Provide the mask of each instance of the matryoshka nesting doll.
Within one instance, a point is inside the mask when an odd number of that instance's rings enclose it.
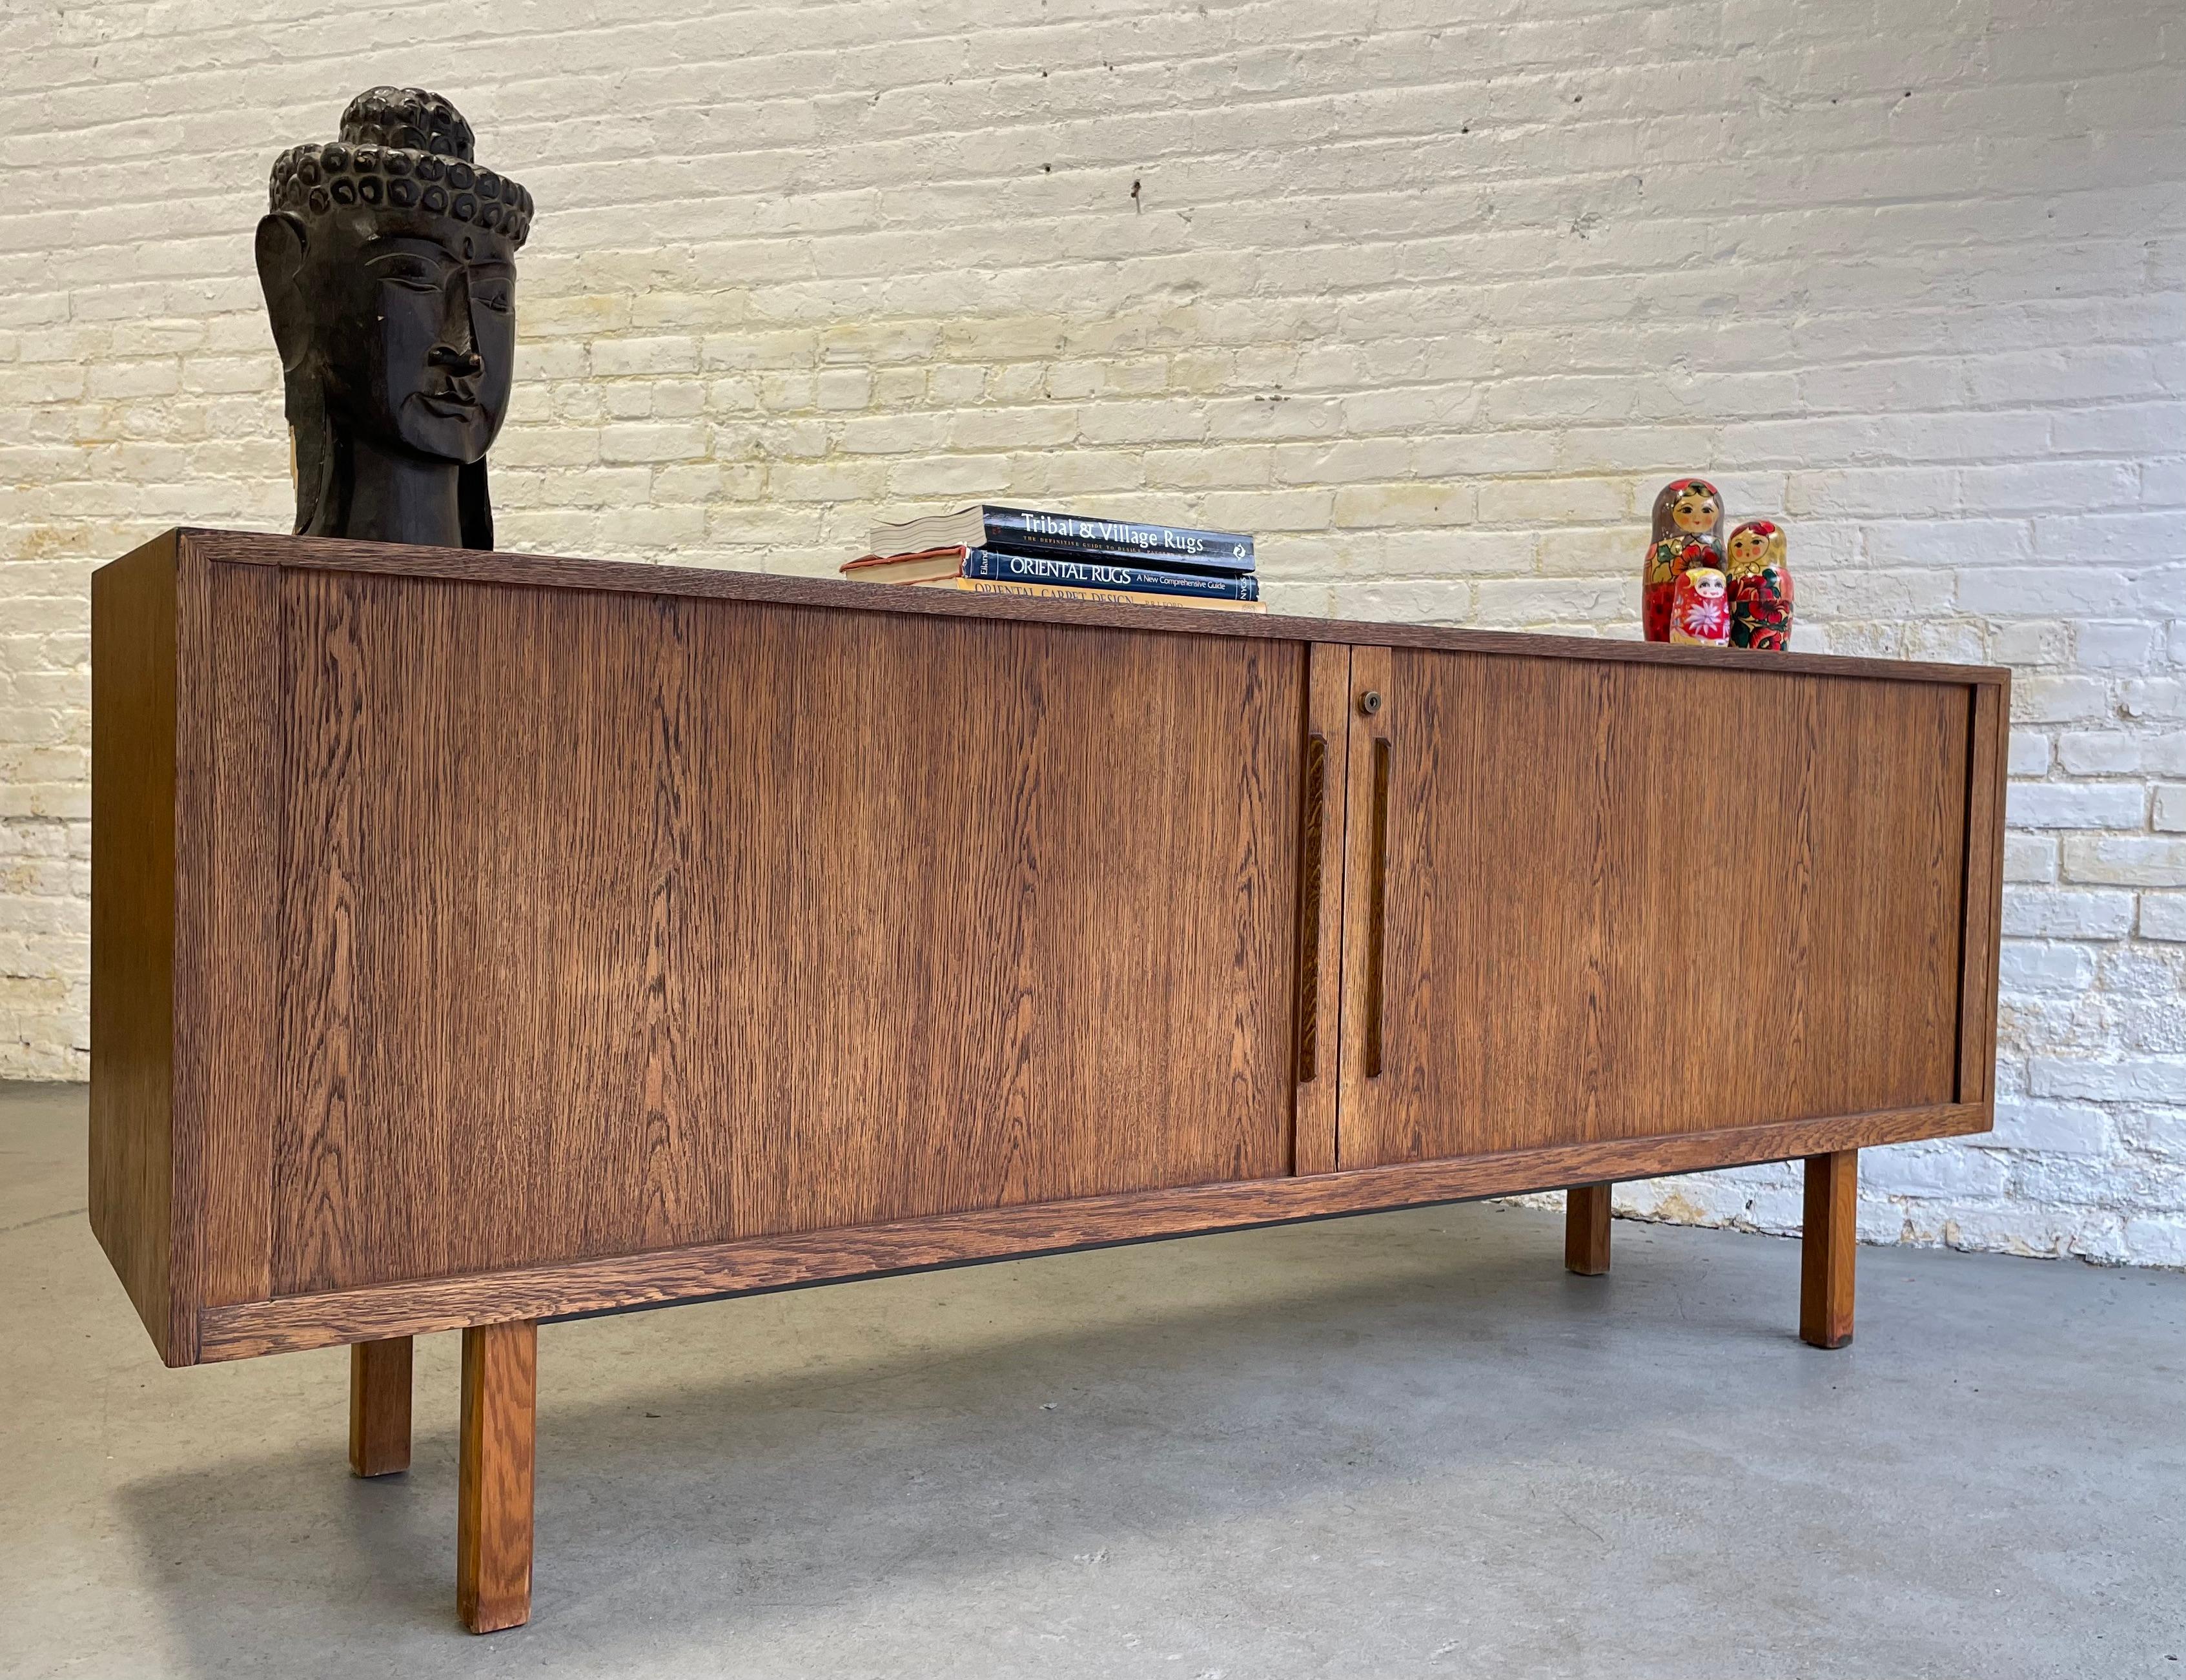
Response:
[[[1662,490],[1654,504],[1651,545],[1643,575],[1643,624],[1646,640],[1670,641],[1676,580],[1692,566],[1722,567],[1722,501],[1714,485],[1696,477],[1674,480]]]
[[[1788,647],[1793,610],[1793,587],[1786,561],[1787,544],[1785,532],[1771,521],[1754,519],[1735,528],[1729,540],[1727,565],[1730,611],[1730,643],[1736,647],[1781,651]]]
[[[1730,634],[1730,613],[1726,574],[1713,567],[1693,565],[1677,575],[1668,640],[1674,643],[1725,645]]]

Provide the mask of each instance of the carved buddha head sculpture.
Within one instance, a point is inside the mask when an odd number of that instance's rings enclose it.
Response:
[[[256,231],[256,261],[283,367],[295,479],[298,534],[489,549],[494,540],[484,460],[504,417],[511,389],[514,332],[514,258],[533,216],[532,195],[507,177],[474,166],[471,127],[447,100],[422,90],[378,87],[356,97],[343,115],[337,142],[291,148],[272,167],[269,210]]]

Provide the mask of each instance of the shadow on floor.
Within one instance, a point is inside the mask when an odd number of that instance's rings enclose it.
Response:
[[[1619,1224],[1610,1279],[1569,1278],[1555,1216],[1491,1207],[1445,1207],[1004,1264],[548,1327],[542,1333],[537,1571],[532,1626],[479,1642],[453,1615],[455,1337],[420,1342],[413,1470],[389,1482],[355,1482],[343,1464],[346,1354],[339,1350],[177,1373],[159,1369],[80,1220],[81,1093],[70,1104],[14,1102],[0,1184],[1,1253],[18,1286],[0,1295],[0,1344],[46,1362],[0,1366],[0,1431],[22,1499],[0,1537],[0,1627],[20,1634],[25,1675],[470,1675],[498,1665],[538,1675],[1355,1676],[2180,1674],[2186,1481],[2186,1279],[1983,1257],[1863,1250],[1859,1341],[1827,1355],[1796,1341],[1798,1246],[1749,1235]]]
[[[593,1646],[643,1639],[651,1616],[672,1616],[681,1640],[742,1644],[777,1623],[992,1576],[1021,1560],[1099,1559],[1119,1537],[1171,1548],[1196,1533],[1345,1509],[1387,1485],[1497,1477],[1522,1460],[1594,1464],[1633,1431],[1668,1427],[1703,1404],[1703,1380],[1665,1364],[1646,1384],[1621,1381],[1626,1337],[1600,1319],[1625,1291],[1617,1280],[1568,1278],[1552,1240],[1513,1247],[1493,1216],[1444,1210],[1431,1248],[1365,1259],[1369,1280],[1351,1281],[1326,1248],[1373,1246],[1373,1223],[1259,1234],[1018,1264],[1019,1274],[1092,1265],[1126,1273],[1068,1302],[978,1302],[996,1268],[863,1286],[907,1295],[914,1314],[970,1293],[975,1323],[939,1322],[916,1345],[872,1356],[817,1298],[768,1302],[806,1342],[749,1357],[754,1302],[546,1327],[542,1333],[536,1600],[542,1624],[582,1624]],[[184,1632],[210,1672],[235,1656],[224,1632],[238,1616],[308,1623],[336,1646],[385,1638],[390,1624],[452,1628],[453,1398],[426,1369],[418,1385],[418,1454],[408,1476],[366,1484],[339,1476],[333,1418],[328,1450],[250,1454],[128,1487],[121,1502]],[[1761,1338],[1781,1357],[1782,1401],[1809,1397],[1821,1369],[1791,1336],[1796,1249],[1778,1244],[1779,1288],[1705,1324],[1704,1338]],[[618,1364],[624,1368],[611,1398],[584,1397]],[[1233,1265],[1252,1280],[1249,1299],[1228,1299]],[[1036,1275],[1012,1292],[1045,1296]]]

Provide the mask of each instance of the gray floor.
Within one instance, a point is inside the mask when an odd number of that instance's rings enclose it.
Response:
[[[160,1368],[84,1222],[81,1091],[17,1087],[0,1098],[0,1672],[9,1676],[581,1674],[827,1676],[2077,1676],[2186,1674],[2186,1276],[1943,1253],[1863,1252],[1858,1342],[1826,1355],[1794,1340],[1797,1246],[1770,1238],[1619,1224],[1612,1279],[1568,1278],[1555,1216],[1483,1207],[1437,1209],[926,1275],[544,1330],[535,1621],[480,1641],[453,1619],[455,1338],[420,1344],[416,1464],[406,1478],[356,1483],[344,1469],[346,1355],[340,1350],[172,1373]]]

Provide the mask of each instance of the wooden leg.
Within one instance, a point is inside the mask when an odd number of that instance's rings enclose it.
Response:
[[[536,1364],[536,1324],[526,1321],[465,1329],[462,1352],[458,1536],[458,1604],[462,1621],[471,1631],[482,1633],[518,1626],[529,1619],[533,1544],[533,1499]]]
[[[1801,1339],[1819,1348],[1833,1349],[1847,1346],[1852,1340],[1857,1237],[1857,1150],[1810,1156],[1806,1159],[1801,1318]]]
[[[357,1344],[352,1347],[349,1452],[352,1473],[358,1477],[374,1477],[406,1471],[411,1460],[412,1341],[409,1336]]]
[[[1611,1222],[1611,1184],[1602,1183],[1573,1187],[1567,1191],[1566,1261],[1567,1270],[1586,1276],[1603,1275],[1610,1269]]]

